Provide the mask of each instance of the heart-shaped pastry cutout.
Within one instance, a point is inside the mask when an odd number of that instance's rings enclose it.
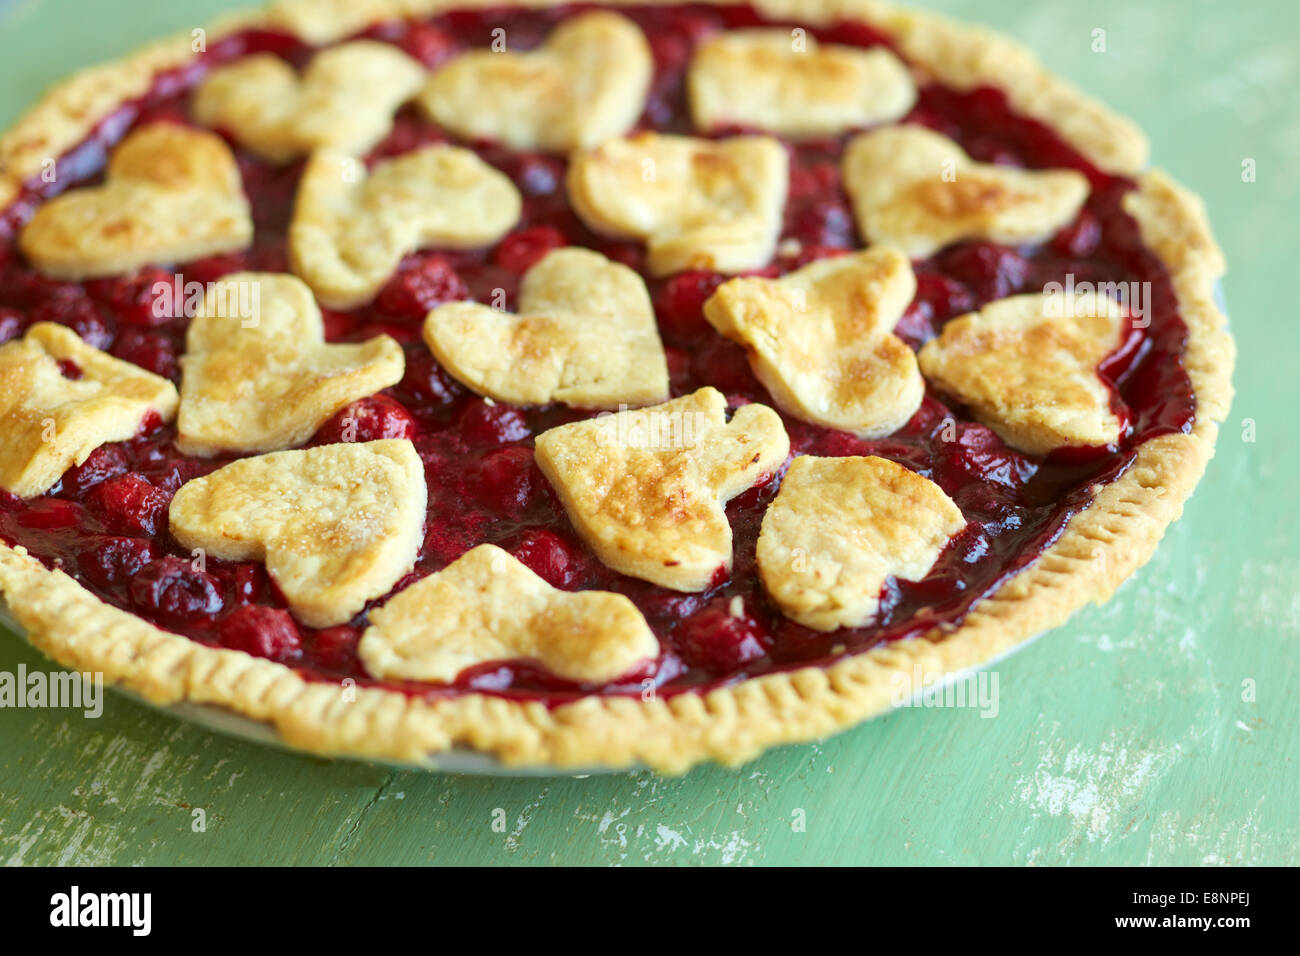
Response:
[[[424,338],[441,365],[470,389],[494,399],[519,405],[542,404],[557,401],[582,408],[611,408],[621,404],[640,405],[666,400],[669,390],[667,363],[657,331],[654,310],[644,283],[636,272],[587,249],[565,248],[551,252],[525,274],[520,291],[520,314],[516,315],[473,303],[450,303],[434,309],[425,321]]]
[[[370,301],[397,268],[403,256],[425,246],[469,248],[492,244],[508,232],[520,218],[521,198],[511,180],[467,149],[435,144],[377,164],[368,176],[357,159],[331,151],[316,152],[307,164],[299,185],[289,237],[289,250],[294,272],[308,283],[324,306],[348,310]]]
[[[1120,346],[1124,331],[1132,326],[1126,310],[1111,297],[1094,293],[1049,293],[1017,295],[991,303],[978,312],[950,320],[939,337],[924,346],[918,356],[922,372],[936,387],[957,397],[1011,446],[1038,455],[1062,446],[1102,446],[1119,440],[1125,424],[1112,408],[1112,389],[1099,377],[1098,366]]]
[[[874,456],[829,458],[802,456],[791,462],[777,495],[765,513],[757,546],[757,562],[765,589],[786,616],[807,627],[822,631],[865,625],[877,612],[881,591],[890,575],[914,582],[925,578],[952,536],[967,525],[961,511],[935,483],[890,460]]]
[[[1006,245],[1042,241],[1075,218],[1089,193],[1088,181],[1080,172],[1066,169],[1028,170],[975,162],[956,143],[939,133],[915,125],[900,125],[862,134],[849,143],[843,159],[843,183],[853,202],[858,227],[869,242],[895,245],[914,258],[922,258],[957,240],[982,239]]]
[[[556,28],[538,49],[525,53],[480,50],[463,54],[436,70],[418,99],[430,118],[463,139],[496,141],[516,150],[539,150],[561,153],[594,146],[629,130],[640,116],[654,66],[649,47],[639,28],[629,20],[613,12],[593,12],[573,17]]]
[[[205,125],[226,131],[240,143],[271,162],[283,163],[323,147],[361,155],[390,133],[394,112],[421,88],[426,73],[419,63],[391,45],[376,41],[359,40],[327,49],[315,56],[299,78],[294,68],[274,54],[255,54],[213,71],[199,86],[193,100],[194,116]]]
[[[922,402],[925,387],[913,351],[891,332],[915,294],[916,284],[909,260],[894,248],[876,247],[863,252],[819,260],[778,279],[738,278],[723,284],[704,305],[705,317],[719,332],[745,346],[754,373],[784,410],[802,419],[871,439],[888,434],[905,424]]]
[[[169,422],[177,407],[177,392],[171,382],[89,346],[67,327],[40,321],[29,328],[23,338],[0,345],[0,443],[5,451],[0,456],[0,488],[23,499],[42,494],[54,485],[69,467],[81,464],[101,444],[132,439],[150,412]]]
[[[916,101],[917,89],[907,66],[885,47],[867,50],[843,45],[821,44],[800,30],[757,28],[722,32],[702,42],[693,55],[688,76],[690,107],[695,127],[706,132],[727,126],[757,129],[792,138],[830,136],[852,129],[895,120],[906,114]]]
[[[421,542],[427,497],[423,466],[412,444],[402,438],[279,452],[238,460],[183,485],[172,499],[169,515],[172,534],[184,547],[202,549],[207,556],[230,561],[264,560],[267,572],[281,590],[294,616],[310,627],[328,627],[349,621],[368,601],[386,593],[413,566]]]
[[[303,444],[328,419],[346,405],[399,382],[404,372],[404,350],[388,335],[357,344],[326,344],[321,313],[306,285],[291,275],[252,272],[231,274],[210,286],[198,313],[187,330],[176,444],[187,455],[209,456],[225,452],[265,452]]]
[[[639,610],[625,595],[594,590],[571,593],[553,587],[508,552],[488,543],[475,547],[447,567],[402,590],[369,614],[370,624],[357,647],[359,656],[370,675],[383,679],[450,682],[467,667],[499,660],[533,660],[555,675],[576,682],[605,683],[626,675],[637,665],[659,655],[659,644]]]
[[[725,397],[714,388],[703,388],[689,395],[645,409],[628,410],[550,429],[536,439],[536,463],[555,489],[575,529],[609,568],[679,591],[702,591],[732,567],[732,536],[723,505],[776,471],[788,455],[789,442],[779,415],[763,404],[742,405],[727,421]]]
[[[74,189],[42,205],[21,232],[20,247],[35,269],[59,279],[76,280],[130,273],[146,264],[183,262],[245,248],[252,241],[253,227],[237,166],[229,147],[215,134],[168,123],[157,123],[137,129],[124,139],[109,158],[103,185]]]
[[[788,182],[788,156],[778,139],[749,135],[718,141],[680,136],[645,133],[611,141],[573,158],[566,180],[572,208],[592,230],[618,238],[646,241],[649,269],[657,276],[690,269],[737,273],[766,265],[772,256],[781,225]]]

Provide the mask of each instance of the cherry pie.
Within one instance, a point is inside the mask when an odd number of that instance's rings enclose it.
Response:
[[[647,766],[675,772],[703,759],[739,762],[776,743],[813,739],[867,718],[923,684],[986,661],[1110,593],[1149,556],[1204,470],[1230,399],[1234,348],[1212,294],[1224,266],[1199,201],[1147,163],[1142,133],[999,36],[875,0],[497,7],[469,0],[291,0],[214,25],[197,53],[188,34],[59,85],[0,141],[0,587],[12,615],[49,655],[163,702],[205,702],[272,724],[290,744],[317,751],[415,759],[466,746],[515,764]]]

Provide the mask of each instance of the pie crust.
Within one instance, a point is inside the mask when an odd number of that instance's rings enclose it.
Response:
[[[21,248],[42,273],[61,279],[79,279],[128,272],[153,261],[168,260],[180,262],[245,248],[253,238],[253,225],[234,158],[227,144],[211,132],[183,129],[167,124],[154,124],[131,133],[114,149],[106,169],[106,181],[101,185],[75,189],[44,204],[21,233]]]
[[[37,322],[23,336],[0,347],[0,431],[5,456],[0,461],[0,488],[23,499],[46,492],[70,466],[82,463],[99,445],[132,437],[150,411],[169,421],[177,411],[177,390],[171,382],[88,345],[71,329],[50,322]],[[64,362],[74,363],[80,375],[75,379],[65,377],[59,364]]]
[[[397,268],[403,256],[433,243],[448,247],[477,246],[494,242],[511,229],[519,218],[521,199],[512,181],[467,149],[434,144],[385,161],[367,172],[356,157],[334,150],[318,150],[310,157],[300,181],[289,236],[289,251],[294,273],[303,278],[324,306],[346,310],[369,301]]]
[[[962,512],[934,482],[893,461],[875,456],[824,458],[803,454],[792,461],[777,495],[765,513],[757,547],[757,563],[768,593],[786,615],[813,629],[825,631],[862,625],[876,613],[879,596],[890,574],[911,581],[923,580],[951,538],[967,524]]]
[[[559,401],[574,407],[604,409],[651,404],[669,398],[669,376],[650,298],[643,280],[634,270],[587,249],[565,248],[549,253],[525,274],[520,292],[521,313],[517,315],[472,302],[449,303],[432,310],[424,323],[424,338],[437,360],[452,375],[477,394],[522,406]]]
[[[977,312],[948,321],[939,337],[923,346],[917,358],[926,377],[940,389],[954,393],[1011,446],[1040,455],[1063,446],[1105,446],[1120,439],[1123,423],[1111,407],[1111,393],[1095,372],[1097,366],[1119,345],[1128,321],[1126,311],[1115,300],[1095,294],[1054,296],[1035,293],[1002,298]]]
[[[436,70],[419,97],[419,104],[435,122],[469,140],[486,139],[499,141],[517,149],[537,149],[564,154],[593,147],[629,131],[641,112],[653,67],[650,51],[639,27],[617,14],[599,11],[573,16],[554,30],[539,49],[524,53],[488,49],[460,56]]]
[[[1063,620],[1086,602],[1103,602],[1152,552],[1204,471],[1230,402],[1234,345],[1214,298],[1214,284],[1225,268],[1200,201],[1157,169],[1144,172],[1147,144],[1135,126],[1046,71],[1031,54],[1010,40],[933,15],[874,0],[761,0],[763,13],[810,23],[856,19],[887,35],[913,67],[960,91],[991,84],[1004,92],[1012,108],[1047,125],[1101,170],[1135,177],[1138,186],[1122,203],[1138,225],[1143,243],[1167,268],[1188,335],[1182,362],[1196,394],[1197,414],[1191,430],[1146,440],[1125,473],[1103,487],[1037,560],[975,606],[959,627],[879,646],[829,665],[776,672],[702,692],[661,697],[589,696],[554,707],[477,692],[435,700],[367,686],[342,695],[337,685],[308,681],[284,665],[174,635],[102,602],[61,570],[48,569],[21,547],[0,546],[0,588],[12,614],[34,643],[66,666],[96,672],[161,704],[188,701],[221,706],[274,725],[288,743],[309,750],[416,760],[461,745],[493,753],[507,763],[561,767],[645,765],[677,773],[704,759],[740,763],[774,744],[818,738],[886,710],[900,693],[987,661]],[[0,206],[12,201],[45,160],[74,146],[121,103],[146,92],[156,72],[182,66],[194,57],[189,34],[149,46],[125,60],[84,71],[52,90],[0,140]],[[285,30],[312,44],[341,40],[385,19],[488,4],[472,0],[292,0],[223,20],[208,31],[209,42],[250,26]]]
[[[1088,195],[1088,181],[1075,170],[1025,170],[972,161],[956,143],[941,134],[913,125],[898,125],[860,134],[848,143],[843,160],[845,188],[852,198],[860,231],[873,243],[895,245],[914,258],[924,257],[960,239],[980,238],[1010,245],[1044,240],[1075,218]]]
[[[422,464],[409,440],[391,440],[339,443],[239,459],[182,485],[171,501],[169,515],[171,532],[183,546],[211,557],[233,560],[263,559],[269,575],[283,593],[293,615],[311,627],[324,628],[343,623],[359,612],[368,600],[386,594],[415,563],[428,499]]]
[[[451,681],[467,667],[497,660],[526,658],[537,660],[551,672],[576,681],[605,682],[618,678],[658,654],[658,642],[640,611],[624,594],[589,590],[569,592],[551,586],[510,553],[492,544],[478,545],[442,570],[403,590],[370,614],[371,623],[362,637],[358,652],[371,674],[386,678]]]
[[[188,329],[177,425],[177,448],[184,453],[207,458],[225,452],[265,452],[294,447],[308,440],[327,419],[351,402],[399,382],[404,370],[404,353],[395,341],[384,335],[359,344],[326,344],[321,313],[308,287],[298,278],[278,273],[233,273],[212,284]],[[229,314],[228,304],[240,304],[241,297],[255,307]]]
[[[645,240],[650,271],[659,276],[693,268],[735,273],[764,266],[771,258],[780,226],[788,179],[787,154],[779,141],[767,136],[746,136],[717,141],[693,137],[647,132],[609,141],[573,157],[567,176],[568,195],[574,210],[593,231],[614,237]]]
[[[861,50],[834,44],[819,44],[815,39],[778,28],[730,30],[702,42],[693,57],[687,79],[692,117],[697,129],[708,132],[731,126],[748,127],[797,139],[837,134],[855,128],[896,120],[905,115],[916,101],[916,86],[906,66],[886,49]]]
[[[313,58],[300,77],[287,63],[272,54],[255,54],[213,71],[197,88],[194,103],[195,117],[206,126],[228,131],[237,141],[273,162],[287,162],[324,147],[354,154],[364,153],[391,129],[394,111],[421,88],[425,72],[417,62],[389,45],[371,40],[340,44]]]
[[[926,388],[913,351],[892,332],[917,290],[909,259],[889,246],[874,246],[858,253],[821,259],[777,279],[737,278],[724,283],[704,305],[705,318],[722,334],[744,345],[755,374],[783,409],[799,418],[864,437],[889,435],[908,421],[920,406]]]

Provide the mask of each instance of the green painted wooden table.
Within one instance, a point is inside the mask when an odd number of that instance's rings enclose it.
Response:
[[[1241,351],[1237,399],[1205,480],[1153,560],[1105,608],[1092,608],[997,667],[1000,696],[995,718],[974,709],[907,709],[817,745],[781,749],[737,770],[706,766],[676,780],[640,773],[578,779],[493,779],[416,773],[293,755],[211,734],[111,694],[98,720],[69,711],[0,709],[0,862],[36,864],[810,863],[1225,864],[1300,862],[1300,662],[1300,510],[1297,506],[1300,323],[1294,319],[1300,206],[1300,13],[1290,0],[1238,4],[1096,0],[1087,4],[949,1],[935,5],[1006,31],[1034,46],[1053,67],[1140,121],[1150,134],[1156,161],[1205,196],[1232,269],[1224,285]],[[0,2],[0,58],[4,71],[0,123],[7,123],[49,83],[76,65],[125,53],[146,36],[195,27],[226,5],[217,0]],[[42,657],[9,635],[0,635],[0,670],[49,667]],[[1253,161],[1255,181],[1242,181],[1246,161]],[[196,807],[207,823],[196,833]]]

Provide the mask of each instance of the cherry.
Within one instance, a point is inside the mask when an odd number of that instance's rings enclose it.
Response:
[[[960,244],[941,253],[938,260],[943,270],[967,284],[982,302],[987,302],[1006,297],[1022,288],[1030,272],[1030,263],[1013,249],[991,243],[978,241]]]
[[[147,267],[133,275],[87,282],[87,289],[92,298],[107,309],[121,322],[129,326],[150,327],[164,324],[179,316],[184,303],[172,302],[175,276],[157,267]],[[155,295],[155,286],[166,286],[166,291]]]
[[[0,345],[23,334],[27,324],[26,317],[19,311],[6,307],[0,307]]]
[[[684,349],[668,346],[664,349],[671,387],[674,394],[684,393],[690,391],[691,360],[688,352]]]
[[[494,261],[497,265],[518,273],[525,272],[552,251],[568,245],[568,240],[562,232],[554,227],[541,225],[528,227],[512,233],[504,238],[495,249],[493,256]]]
[[[884,34],[863,22],[851,20],[840,20],[825,31],[824,42],[863,47],[871,47],[883,45],[890,45],[890,39]]]
[[[122,584],[132,579],[144,566],[158,557],[158,547],[148,539],[120,536],[102,536],[91,550],[84,550],[77,556],[78,566],[82,574],[93,583],[101,587],[110,587]]]
[[[242,605],[255,603],[267,593],[270,586],[270,579],[262,565],[249,562],[230,564],[222,562],[210,562],[210,571],[220,582],[226,592],[230,594],[235,605]]]
[[[379,307],[387,313],[404,318],[422,320],[431,309],[443,303],[462,300],[468,297],[468,288],[445,257],[435,254],[409,259],[379,292],[376,301]]]
[[[747,392],[755,389],[757,384],[752,372],[744,349],[740,345],[719,337],[696,352],[693,358],[692,367],[701,383],[712,386],[725,393]]]
[[[871,443],[846,432],[834,430],[826,430],[814,436],[809,451],[821,457],[844,457],[867,456],[875,454]]]
[[[135,328],[126,328],[118,338],[112,350],[114,355],[143,369],[174,381],[178,379],[180,374],[179,361],[175,344],[167,336]]]
[[[519,541],[511,550],[516,558],[553,586],[560,588],[570,588],[577,584],[581,575],[581,561],[570,545],[550,530],[536,528],[527,530]]]
[[[457,52],[458,44],[451,35],[431,25],[417,21],[411,21],[397,40],[397,45],[405,52],[429,68],[433,68],[451,57]]]
[[[131,473],[108,478],[95,486],[86,497],[89,508],[108,529],[122,533],[151,535],[166,524],[166,514],[171,496],[138,474]]]
[[[505,163],[505,170],[525,196],[534,197],[552,196],[558,192],[562,186],[564,174],[564,166],[559,160],[536,153],[522,153],[514,156]]]
[[[488,451],[471,464],[463,479],[464,492],[485,507],[501,514],[517,518],[527,510],[540,488],[543,479],[535,466],[531,449],[519,446],[509,446]]]
[[[31,322],[53,322],[70,328],[88,344],[96,348],[107,350],[113,342],[115,334],[113,325],[84,294],[64,295],[42,301],[31,313]]]
[[[356,658],[356,648],[361,636],[356,629],[346,624],[318,631],[310,640],[310,654],[313,661],[321,667],[331,670],[349,670]]]
[[[1086,258],[1094,254],[1099,247],[1102,237],[1102,230],[1099,220],[1085,208],[1074,221],[1060,230],[1050,241],[1051,250],[1062,257]]]
[[[494,520],[489,515],[473,512],[463,512],[453,520],[430,521],[426,530],[422,553],[426,561],[439,568],[453,561],[482,541],[482,531]]]
[[[209,257],[189,263],[185,268],[185,282],[195,281],[205,285],[231,273],[245,270],[247,266],[247,255],[241,251],[222,255]]]
[[[36,498],[27,502],[25,508],[17,514],[17,522],[24,527],[42,530],[55,530],[73,527],[81,522],[83,514],[82,508],[73,502],[54,498]]]
[[[281,662],[298,658],[301,654],[301,642],[297,626],[287,610],[257,605],[245,605],[237,608],[221,621],[219,627],[219,639],[222,646],[243,651],[251,655]]]
[[[795,201],[824,195],[839,188],[840,176],[838,166],[832,162],[819,161],[808,163],[795,163],[791,165],[789,179],[789,199]]]
[[[366,442],[384,439],[412,439],[416,432],[415,420],[401,403],[386,396],[377,394],[355,401],[339,411],[318,430],[314,440],[315,444],[328,444],[344,442]]]
[[[467,403],[462,410],[459,420],[460,433],[472,445],[488,445],[503,444],[522,440],[530,435],[530,430],[521,411],[511,406],[494,402],[488,399],[477,399]]]
[[[447,142],[447,136],[441,129],[427,121],[412,109],[407,108],[400,111],[395,115],[392,129],[386,137],[370,151],[368,158],[372,162],[401,155],[427,146],[441,144]]]
[[[1020,167],[1024,165],[1022,158],[1017,151],[996,135],[981,135],[969,139],[965,144],[967,153],[973,158],[981,162],[1005,166]]]
[[[213,576],[192,566],[191,562],[174,556],[164,556],[145,565],[132,579],[129,589],[130,598],[137,607],[167,623],[181,625],[213,617],[222,609],[224,602]]]
[[[408,354],[403,378],[394,390],[400,398],[414,404],[449,405],[465,394],[465,388],[447,373],[426,349],[421,348],[413,354]]]
[[[673,631],[673,641],[683,661],[691,666],[703,669],[715,674],[727,673],[766,654],[768,636],[762,624],[742,607],[733,609],[735,599],[719,596],[709,601],[702,609],[680,623]]]
[[[82,464],[75,465],[66,472],[62,480],[63,494],[76,497],[84,495],[86,491],[105,480],[125,473],[129,467],[126,453],[120,444],[108,444],[100,446],[91,452]]]
[[[945,275],[932,273],[917,273],[917,291],[913,300],[893,331],[914,348],[918,348],[936,336],[944,323],[950,318],[975,309],[978,303],[970,289],[962,283]]]
[[[846,203],[836,199],[826,199],[802,207],[791,217],[786,231],[788,235],[806,245],[851,248],[856,244],[856,225]]]
[[[1006,445],[998,435],[984,425],[973,423],[949,423],[940,426],[936,443],[941,485],[947,484],[955,486],[967,484],[971,478],[980,481],[990,481],[1011,488],[1019,488],[1036,470],[1036,465]]]
[[[661,328],[666,338],[677,344],[688,345],[713,335],[713,330],[703,316],[703,304],[728,277],[719,273],[700,271],[687,271],[668,279],[654,295],[654,304]]]

